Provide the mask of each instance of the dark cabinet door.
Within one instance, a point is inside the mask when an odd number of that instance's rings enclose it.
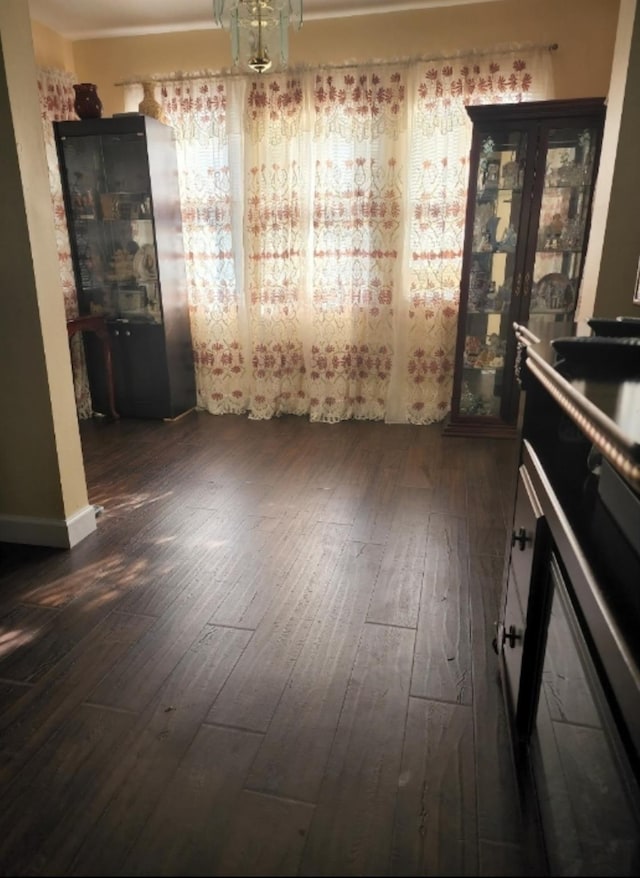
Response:
[[[549,537],[548,528],[526,466],[522,465],[519,472],[508,571],[507,587],[501,641],[506,673],[506,684],[513,721],[513,727],[518,739],[522,741],[528,740],[535,710],[540,672],[540,652],[542,645],[538,639],[542,621],[547,610]]]
[[[143,325],[123,323],[115,323],[110,326],[113,353],[116,407],[122,417],[141,417],[162,418],[170,416],[170,404],[168,390],[166,348],[162,327],[155,325]]]
[[[552,556],[549,565],[552,586],[547,638],[542,670],[542,682],[531,740],[531,769],[539,810],[543,842],[551,875],[637,876],[640,865],[640,790],[627,756],[572,604],[570,583],[566,581],[557,557]]]
[[[517,350],[512,328],[514,322],[526,325],[543,340],[573,334],[574,315],[588,237],[593,190],[596,177],[604,117],[604,102],[598,99],[468,107],[473,127],[459,310],[455,371],[450,415],[444,434],[505,436],[516,435],[519,409],[519,389],[515,376]]]

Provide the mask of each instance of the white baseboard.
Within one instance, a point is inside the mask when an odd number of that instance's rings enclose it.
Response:
[[[96,512],[94,506],[87,506],[65,519],[42,518],[25,516],[0,515],[0,542],[15,543],[40,546],[71,549],[96,529]]]

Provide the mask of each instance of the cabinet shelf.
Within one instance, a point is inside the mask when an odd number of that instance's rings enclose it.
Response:
[[[493,249],[489,250],[475,250],[471,251],[474,258],[478,257],[482,257],[498,255],[512,255],[516,252],[515,249]],[[548,251],[551,252],[559,252],[557,251]]]
[[[540,248],[536,249],[535,253],[548,255],[549,254],[555,254],[560,256],[564,254],[570,254],[570,255],[583,253],[584,248],[580,247],[570,248],[563,247],[561,248]]]
[[[544,187],[545,190],[568,190],[576,192],[584,192],[592,188],[592,183],[583,183],[579,184],[565,183],[553,183],[545,182]]]
[[[476,197],[476,202],[480,204],[497,201],[500,193],[510,193],[514,195],[522,195],[522,188],[516,187],[493,187],[483,192],[479,192]]]
[[[496,374],[500,372],[504,369],[504,365],[495,366],[480,364],[472,364],[465,362],[463,367],[465,372],[481,372],[485,374]]]
[[[511,329],[513,323],[527,324],[530,314],[535,315],[545,334],[570,335],[588,238],[592,196],[598,164],[605,111],[604,98],[467,107],[473,125],[470,161],[454,377],[450,416],[443,432],[457,436],[462,424],[467,435],[485,435],[489,419],[493,435],[513,436],[518,420],[520,390],[515,376],[516,344]],[[581,179],[581,168],[591,168],[591,179]],[[492,353],[501,366],[490,365]],[[523,185],[504,186],[507,181]],[[499,247],[503,236],[506,248]]]

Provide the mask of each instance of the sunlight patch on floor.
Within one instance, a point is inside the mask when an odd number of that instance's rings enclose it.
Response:
[[[8,655],[23,645],[33,640],[38,632],[38,629],[4,629],[0,627],[0,656]]]

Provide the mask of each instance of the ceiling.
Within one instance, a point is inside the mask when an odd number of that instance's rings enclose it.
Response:
[[[211,28],[215,26],[213,20],[213,0],[90,0],[29,0],[30,16],[70,40],[137,35],[162,32]],[[493,2],[493,0],[304,0],[304,19],[327,18],[458,5],[480,2]]]

